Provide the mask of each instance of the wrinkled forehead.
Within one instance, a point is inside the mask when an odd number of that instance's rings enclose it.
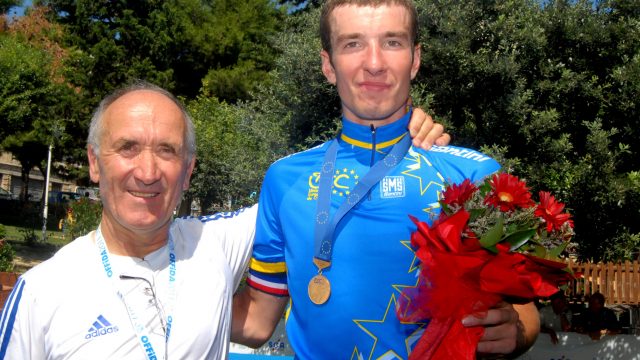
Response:
[[[181,110],[172,100],[157,92],[146,90],[138,90],[126,94],[113,102],[105,111],[103,119],[103,128],[105,135],[129,137],[127,136],[144,135],[149,138],[154,139],[160,137],[170,139],[175,142],[182,143],[185,131],[185,122]]]

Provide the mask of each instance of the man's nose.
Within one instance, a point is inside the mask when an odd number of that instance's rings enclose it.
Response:
[[[381,73],[385,70],[385,63],[382,48],[379,44],[370,44],[367,48],[366,55],[364,62],[364,66],[366,71],[373,75],[377,75]]]
[[[135,177],[139,180],[146,184],[150,184],[158,180],[160,176],[160,173],[158,165],[158,160],[156,156],[151,149],[144,149],[138,156],[135,173]]]

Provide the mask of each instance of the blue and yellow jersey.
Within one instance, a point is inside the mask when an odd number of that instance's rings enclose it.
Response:
[[[405,359],[426,326],[426,322],[400,323],[395,312],[398,299],[404,288],[417,286],[419,262],[410,243],[410,236],[415,227],[408,215],[413,215],[424,221],[439,213],[438,196],[446,183],[458,183],[468,178],[476,182],[499,169],[499,164],[489,157],[473,150],[457,147],[435,147],[428,151],[411,147],[399,165],[388,173],[342,220],[336,229],[332,265],[323,272],[331,284],[331,296],[325,304],[315,305],[309,299],[307,289],[310,279],[318,273],[312,261],[314,254],[314,220],[316,213],[319,174],[328,142],[317,147],[282,159],[274,163],[267,172],[261,192],[253,257],[250,266],[249,285],[274,295],[291,297],[291,306],[287,314],[287,335],[298,358],[309,359]],[[333,213],[375,162],[380,160],[405,135],[410,113],[400,120],[375,130],[344,120],[333,181],[331,205]]]

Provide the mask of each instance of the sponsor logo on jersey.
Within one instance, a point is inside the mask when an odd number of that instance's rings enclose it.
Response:
[[[404,176],[386,176],[381,180],[380,185],[380,194],[381,198],[400,198],[405,197],[405,180]]]
[[[459,157],[473,160],[478,162],[482,162],[491,159],[491,158],[483,154],[473,150],[457,148],[446,146],[443,147],[434,145],[431,149],[431,151],[436,152],[446,153],[455,156]]]
[[[118,327],[113,325],[108,321],[104,317],[103,315],[99,315],[90,328],[85,336],[87,340],[101,336],[110,334],[118,332]]]

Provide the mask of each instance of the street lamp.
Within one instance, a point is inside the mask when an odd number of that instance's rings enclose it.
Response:
[[[49,145],[48,152],[48,156],[46,172],[44,193],[43,194],[44,198],[43,215],[42,238],[42,242],[45,243],[46,241],[46,231],[48,212],[49,185],[50,179],[50,173],[52,154],[53,144],[55,140],[59,139],[64,131],[64,125],[60,124],[59,122],[55,122],[52,129],[52,136],[51,141]]]

